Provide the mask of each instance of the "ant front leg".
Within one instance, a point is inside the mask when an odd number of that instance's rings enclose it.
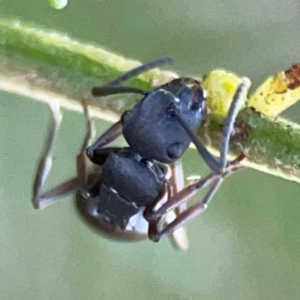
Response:
[[[239,163],[245,158],[243,152],[238,158],[228,164],[221,174],[210,173],[208,176],[194,183],[189,185],[174,195],[157,210],[153,210],[153,206],[146,209],[144,213],[145,218],[149,221],[151,225],[149,228],[149,239],[157,243],[163,235],[172,233],[182,227],[188,222],[205,211],[207,208],[208,204],[220,186],[224,179],[235,171],[242,167]],[[179,206],[187,202],[190,198],[194,196],[198,190],[203,188],[209,186],[207,193],[201,201],[191,206],[179,214],[176,219],[162,228],[160,228],[159,224],[162,217]]]
[[[171,164],[171,177],[169,181],[170,182],[168,195],[169,199],[168,198],[167,203],[171,197],[175,195],[183,189],[184,189],[184,176],[182,167],[181,162],[177,161]],[[189,246],[189,242],[186,231],[185,227],[181,227],[172,232],[169,236],[171,242],[176,249],[187,250]],[[165,214],[165,218],[159,221],[164,226],[174,221],[182,212],[186,210],[186,203],[182,203],[182,204],[178,206],[167,214]],[[151,228],[154,226],[154,230],[156,232],[157,224],[150,224],[149,231],[150,232],[154,231]]]
[[[86,148],[86,155],[90,158],[92,159],[95,150],[102,148],[116,139],[120,136],[122,135],[122,123],[121,118],[119,121],[114,124],[105,132],[90,146]]]

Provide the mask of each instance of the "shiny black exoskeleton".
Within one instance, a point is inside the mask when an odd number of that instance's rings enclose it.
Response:
[[[206,93],[199,81],[191,78],[182,78],[176,79],[149,92],[132,87],[123,87],[118,85],[129,78],[170,61],[166,58],[148,63],[125,74],[104,86],[94,88],[92,92],[93,96],[104,96],[123,93],[137,93],[144,96],[131,110],[124,112],[120,120],[99,137],[91,146],[87,148],[91,134],[91,126],[86,102],[84,106],[87,118],[88,130],[77,163],[78,175],[48,192],[42,194],[41,189],[49,171],[50,153],[61,118],[59,109],[52,105],[54,120],[50,133],[46,151],[40,163],[34,187],[33,203],[35,207],[44,207],[61,197],[75,190],[79,191],[77,199],[77,208],[84,220],[98,230],[112,237],[130,240],[142,238],[146,233],[152,241],[158,241],[162,235],[174,233],[181,229],[187,221],[205,211],[208,203],[225,177],[238,167],[238,163],[244,155],[228,165],[226,157],[229,144],[230,135],[242,96],[248,88],[248,80],[242,79],[234,96],[224,127],[220,151],[220,161],[216,160],[208,151],[195,134],[206,112]],[[196,148],[213,172],[207,176],[189,185],[184,188],[179,175],[177,160],[183,155],[192,140]],[[203,186],[209,186],[208,192],[201,201],[187,208],[183,205]],[[130,148],[104,148],[111,142],[123,134]],[[85,160],[85,153],[92,163],[90,167]],[[171,164],[171,175],[168,167],[164,164]],[[179,237],[176,244],[182,244]]]
[[[165,175],[161,171],[160,164],[154,162],[167,163],[172,163],[182,156],[191,142],[191,138],[186,131],[173,115],[175,111],[180,112],[180,116],[194,132],[198,128],[206,108],[205,92],[199,81],[191,78],[176,79],[149,92],[139,92],[145,96],[130,110],[125,112],[118,123],[114,125],[95,142],[92,146],[87,149],[87,154],[93,163],[101,165],[103,169],[101,181],[96,183],[97,188],[89,200],[98,196],[98,212],[104,215],[108,222],[113,226],[119,226],[124,229],[128,223],[129,219],[140,210],[152,205],[161,199],[157,195],[164,193]],[[106,136],[117,137],[122,132],[130,147],[126,152],[126,158],[123,151],[116,153],[112,152],[104,163],[101,157],[99,164],[99,157],[106,148],[102,148],[112,140]],[[120,92],[120,87],[100,87],[93,90],[94,95],[106,95]],[[143,195],[143,199],[135,199],[138,194]],[[122,87],[121,92],[127,92],[126,88]]]
[[[123,135],[133,151],[150,160],[156,160],[163,163],[170,163],[180,158],[189,146],[191,139],[179,122],[172,115],[176,109],[180,114],[183,119],[194,132],[199,126],[206,108],[206,103],[205,92],[199,82],[191,78],[174,79],[173,81],[156,89],[148,94],[138,103],[131,110],[122,115]]]
[[[169,164],[174,162],[180,158],[186,150],[192,139],[201,155],[212,169],[214,174],[223,175],[226,164],[226,156],[229,140],[229,136],[234,119],[231,112],[228,124],[224,133],[223,143],[221,151],[221,161],[219,162],[212,156],[198,139],[195,133],[201,122],[206,111],[206,92],[199,81],[192,78],[182,78],[176,79],[149,92],[129,87],[123,87],[116,85],[128,78],[129,73],[138,73],[134,70],[104,86],[94,88],[92,92],[94,96],[105,96],[118,93],[138,93],[144,96],[131,110],[124,112],[120,120],[109,129],[91,146],[87,150],[87,155],[93,162],[97,164],[98,151],[122,134],[128,143],[132,156],[128,159],[133,163],[125,166],[121,163],[115,164],[109,164],[110,171],[104,175],[102,181],[96,184],[107,187],[106,181],[110,182],[109,188],[104,192],[99,191],[99,207],[98,211],[107,216],[112,225],[125,226],[129,221],[128,216],[138,212],[132,209],[138,206],[134,195],[148,189],[156,193],[141,205],[139,209],[145,209],[144,216],[152,225],[149,229],[149,238],[156,241],[164,232],[170,232],[178,227],[178,223],[188,219],[194,214],[199,213],[205,209],[206,200],[194,210],[183,212],[172,225],[167,225],[163,228],[159,228],[158,220],[167,212],[167,208],[162,214],[154,209],[161,198],[156,196],[163,191],[162,186],[155,188],[151,181],[151,177],[146,166],[138,170],[134,165],[132,157],[139,156],[144,161],[157,167],[157,162]],[[179,202],[189,198],[194,194],[194,190],[179,195],[179,191],[173,195],[169,194],[167,202],[172,202],[174,197]],[[217,190],[217,183],[206,196],[210,199],[212,194]],[[117,216],[111,212],[118,210],[122,206],[123,212]],[[125,158],[117,155],[113,159],[120,162]],[[239,97],[242,87],[238,87],[236,99]],[[205,181],[198,181],[197,189],[203,185]],[[124,189],[129,186],[128,192],[124,198]],[[132,178],[137,182],[132,187]],[[145,66],[141,66],[142,70],[145,71]],[[168,181],[162,177],[162,182]],[[134,175],[128,176],[131,171]],[[124,199],[127,205],[122,204]],[[139,178],[143,178],[142,183]]]
[[[97,210],[99,214],[103,214],[109,224],[120,226],[121,229],[125,229],[130,218],[142,209],[152,204],[154,199],[157,199],[163,189],[166,182],[165,175],[166,170],[160,165],[142,158],[137,154],[133,152],[130,148],[119,148],[105,149],[99,153],[95,154],[96,159],[93,161],[102,165],[102,173],[97,182],[89,189],[88,193],[90,198],[97,198]]]

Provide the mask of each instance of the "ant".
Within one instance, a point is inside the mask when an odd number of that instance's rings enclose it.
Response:
[[[206,110],[206,92],[199,81],[192,78],[179,78],[160,86],[149,92],[137,88],[120,86],[125,81],[149,70],[170,62],[170,58],[162,58],[148,63],[129,71],[104,86],[92,88],[92,96],[101,97],[115,94],[134,93],[144,96],[132,109],[124,112],[118,122],[114,124],[89,147],[92,134],[92,123],[89,116],[87,101],[82,101],[87,122],[87,132],[77,159],[77,176],[61,184],[47,192],[42,193],[42,188],[50,170],[52,161],[51,152],[62,117],[57,103],[52,103],[53,122],[49,130],[49,136],[45,152],[42,156],[36,176],[33,191],[33,204],[35,208],[43,208],[66,195],[77,191],[76,204],[81,217],[92,227],[112,238],[127,240],[136,240],[144,238],[148,234],[149,239],[156,242],[164,235],[169,235],[177,248],[188,248],[183,225],[205,211],[209,202],[225,178],[240,167],[239,163],[244,157],[243,153],[231,162],[227,162],[227,155],[230,137],[241,102],[250,85],[248,78],[242,78],[236,91],[224,125],[220,151],[220,161],[216,160],[198,138],[195,132],[203,120]],[[184,188],[182,170],[178,161],[192,141],[212,172],[202,179],[196,180]],[[209,185],[208,191],[201,201],[187,208],[186,203],[200,189]],[[130,147],[105,147],[122,134]]]

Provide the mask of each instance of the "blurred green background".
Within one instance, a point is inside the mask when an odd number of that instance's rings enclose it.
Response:
[[[76,216],[72,197],[67,198],[42,211],[35,211],[31,204],[31,191],[35,169],[43,146],[50,115],[48,106],[11,94],[0,92],[0,104],[0,299],[226,299],[300,299],[300,201],[300,185],[251,170],[244,170],[228,178],[205,214],[188,225],[190,248],[187,252],[175,251],[165,237],[158,245],[148,241],[130,244],[114,242],[95,235],[82,224]],[[0,5],[0,18],[5,17],[17,18],[67,33],[77,39],[93,42],[126,56],[145,61],[165,55],[175,58],[174,69],[183,75],[200,75],[220,66],[249,77],[255,87],[267,76],[277,71],[287,69],[293,62],[300,62],[300,4],[297,0],[225,1],[208,0],[174,1],[161,0],[145,1],[127,1],[73,0],[62,12],[49,8],[45,0],[1,0]],[[66,112],[55,150],[55,164],[48,186],[52,186],[75,174],[75,156],[79,148],[85,128],[83,116],[72,112]],[[189,150],[182,160],[186,175],[198,173],[204,174],[207,169],[195,151]],[[300,124],[300,107],[296,106],[284,115]],[[97,130],[101,132],[110,124],[99,121]]]

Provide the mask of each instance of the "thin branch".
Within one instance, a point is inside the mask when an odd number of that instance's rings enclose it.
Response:
[[[0,24],[0,89],[8,92],[17,94],[49,104],[54,98],[65,109],[83,112],[79,101],[84,97],[91,99],[90,92],[93,86],[99,86],[140,64],[136,61],[126,59],[120,56],[95,46],[75,41],[65,35],[29,26],[18,21],[2,20]],[[243,151],[247,154],[246,166],[290,180],[300,182],[300,133],[298,125],[281,120],[275,121],[264,117],[250,109],[242,111],[239,115],[239,121],[236,126],[231,146],[234,154]],[[140,98],[130,95],[129,96],[106,97],[95,103],[91,103],[91,115],[114,123],[119,117],[120,113],[129,108],[137,102]],[[155,69],[129,81],[130,86],[149,91],[153,85],[159,85],[171,80],[176,74]],[[211,143],[211,149],[217,156],[222,129],[223,119],[216,116],[217,111],[211,106],[209,126],[202,126],[199,130],[199,138],[209,135]]]

